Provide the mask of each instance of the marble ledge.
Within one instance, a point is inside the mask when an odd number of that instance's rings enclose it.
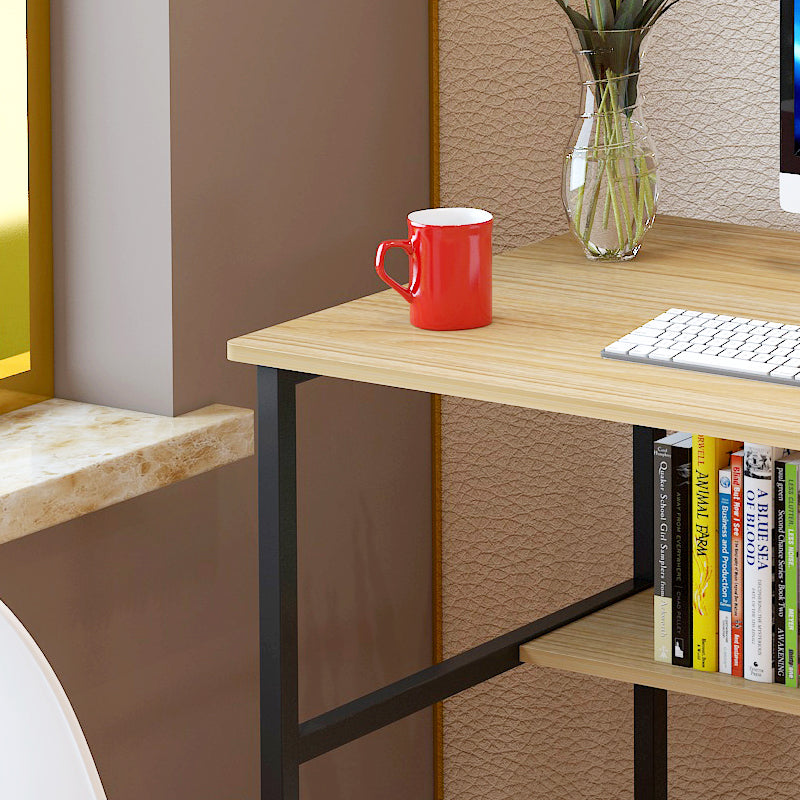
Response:
[[[250,456],[254,450],[254,411],[217,404],[173,418],[57,399],[51,399],[0,416],[0,540],[1,544]]]

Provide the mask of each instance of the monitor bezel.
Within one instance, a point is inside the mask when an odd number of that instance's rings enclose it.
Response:
[[[780,91],[780,162],[781,172],[800,176],[800,157],[795,129],[795,92],[794,31],[795,0],[781,0],[780,60],[781,64]]]

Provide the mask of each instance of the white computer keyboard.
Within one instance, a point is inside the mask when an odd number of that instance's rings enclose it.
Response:
[[[792,385],[800,385],[800,326],[672,308],[603,349],[602,355],[607,358],[692,370]]]

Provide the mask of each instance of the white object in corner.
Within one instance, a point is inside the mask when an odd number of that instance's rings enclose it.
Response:
[[[64,690],[43,654],[21,623],[4,604],[0,601],[0,798],[11,800],[106,800],[106,796],[85,738]]]
[[[800,175],[790,173],[780,172],[780,202],[781,208],[785,211],[793,213],[800,213]]]

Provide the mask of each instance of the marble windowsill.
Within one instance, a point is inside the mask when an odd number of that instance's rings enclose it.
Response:
[[[253,455],[254,445],[254,411],[217,404],[174,418],[56,399],[52,399],[0,416],[0,544]]]

